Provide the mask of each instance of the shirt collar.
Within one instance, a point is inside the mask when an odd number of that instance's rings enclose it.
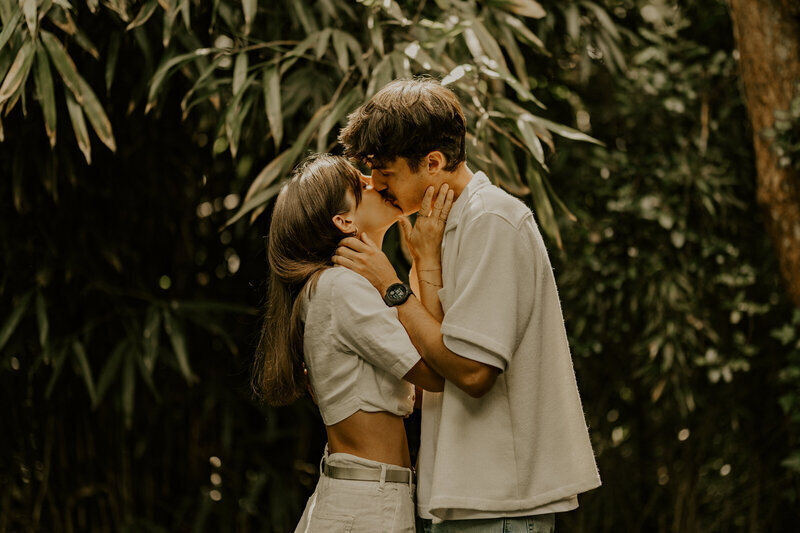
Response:
[[[470,181],[453,204],[446,223],[445,232],[446,233],[456,228],[460,222],[464,209],[470,198],[478,191],[491,183],[485,173],[481,171],[476,171]]]

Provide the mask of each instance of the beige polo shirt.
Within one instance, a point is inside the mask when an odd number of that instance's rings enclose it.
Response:
[[[418,514],[424,518],[443,520],[520,516],[565,511],[577,507],[577,495],[601,485],[584,417],[572,363],[555,281],[545,246],[529,207],[490,183],[486,175],[478,171],[454,204],[446,225],[442,251],[443,287],[439,292],[445,314],[441,329],[445,346],[462,356],[498,367],[501,371],[492,389],[483,398],[472,398],[448,381],[442,393],[423,393],[421,444],[418,466]]]

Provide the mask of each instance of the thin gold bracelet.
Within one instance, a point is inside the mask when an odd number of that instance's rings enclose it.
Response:
[[[442,285],[440,284],[435,283],[422,279],[418,280],[422,282],[423,282],[435,287],[440,287],[441,289]]]

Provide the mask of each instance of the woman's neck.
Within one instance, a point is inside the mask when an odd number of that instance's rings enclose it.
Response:
[[[376,230],[369,232],[363,232],[380,248],[382,248],[383,240],[385,235],[388,230],[388,228],[381,230]]]

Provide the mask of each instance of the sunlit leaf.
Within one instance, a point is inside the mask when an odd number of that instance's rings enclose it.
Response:
[[[162,28],[162,43],[165,48],[169,46],[170,41],[173,35],[173,28],[175,20],[177,17],[179,10],[177,6],[177,0],[164,0],[162,7],[164,7],[164,12]]]
[[[503,0],[504,7],[516,14],[532,18],[542,18],[546,16],[546,12],[540,3],[534,0]]]
[[[1,351],[15,330],[20,320],[27,309],[28,305],[33,293],[31,292],[27,292],[14,307],[14,308],[0,330],[0,351]]]
[[[386,85],[392,80],[392,74],[393,70],[391,61],[389,56],[385,56],[377,65],[374,69],[367,88],[366,98],[369,98]]]
[[[4,50],[6,45],[6,44],[14,33],[21,17],[23,16],[20,10],[16,10],[7,24],[3,28],[3,29],[0,33],[0,50]]]
[[[278,67],[274,67],[265,71],[263,78],[263,88],[265,103],[265,108],[270,129],[272,133],[276,150],[278,149],[283,137],[283,120],[281,106],[281,96],[280,75]]]
[[[50,143],[51,147],[54,147],[56,143],[56,124],[57,118],[55,97],[52,77],[48,57],[43,47],[38,44],[36,52],[36,58],[34,68],[34,77],[36,84],[39,102],[42,107],[45,127]]]
[[[21,5],[29,31],[31,38],[35,40],[38,27],[36,0],[22,0]]]
[[[248,64],[248,57],[246,53],[240,53],[236,55],[234,66],[234,70],[232,84],[232,90],[235,98],[240,92],[243,86],[247,76]]]
[[[328,49],[327,47],[330,36],[332,32],[331,28],[326,28],[321,30],[318,37],[315,48],[315,57],[318,61],[324,56]]]
[[[84,97],[83,109],[88,119],[94,130],[100,139],[112,152],[116,151],[116,146],[111,124],[101,104],[88,84],[80,77],[81,91]]]
[[[65,89],[65,95],[68,111],[76,138],[78,145],[86,160],[87,164],[91,164],[91,145],[87,128],[84,117],[83,110],[79,103],[75,99],[73,93]]]
[[[191,370],[185,336],[179,324],[172,314],[165,311],[163,315],[165,330],[170,339],[180,370],[187,382],[191,384],[197,380],[196,376],[192,372]]]
[[[40,37],[46,48],[54,65],[61,76],[64,83],[73,93],[77,102],[83,104],[83,97],[81,93],[81,78],[78,73],[74,63],[67,53],[60,41],[52,34],[44,30],[40,31]]]
[[[149,0],[144,3],[135,17],[127,26],[125,30],[130,30],[146,23],[154,13],[158,6],[157,0]]]
[[[515,122],[517,129],[521,136],[528,150],[543,167],[544,165],[544,154],[543,147],[532,126],[529,122],[520,117]]]
[[[243,11],[244,15],[245,23],[245,35],[249,35],[252,25],[252,21],[254,20],[257,10],[258,4],[257,0],[242,0]]]
[[[33,41],[27,39],[20,49],[5,78],[0,88],[0,107],[12,98],[23,85],[29,73],[35,54],[35,47]]]
[[[236,222],[248,213],[262,206],[278,194],[284,182],[280,182],[256,193],[248,200],[244,203],[234,216],[227,220],[225,224],[226,227]]]

